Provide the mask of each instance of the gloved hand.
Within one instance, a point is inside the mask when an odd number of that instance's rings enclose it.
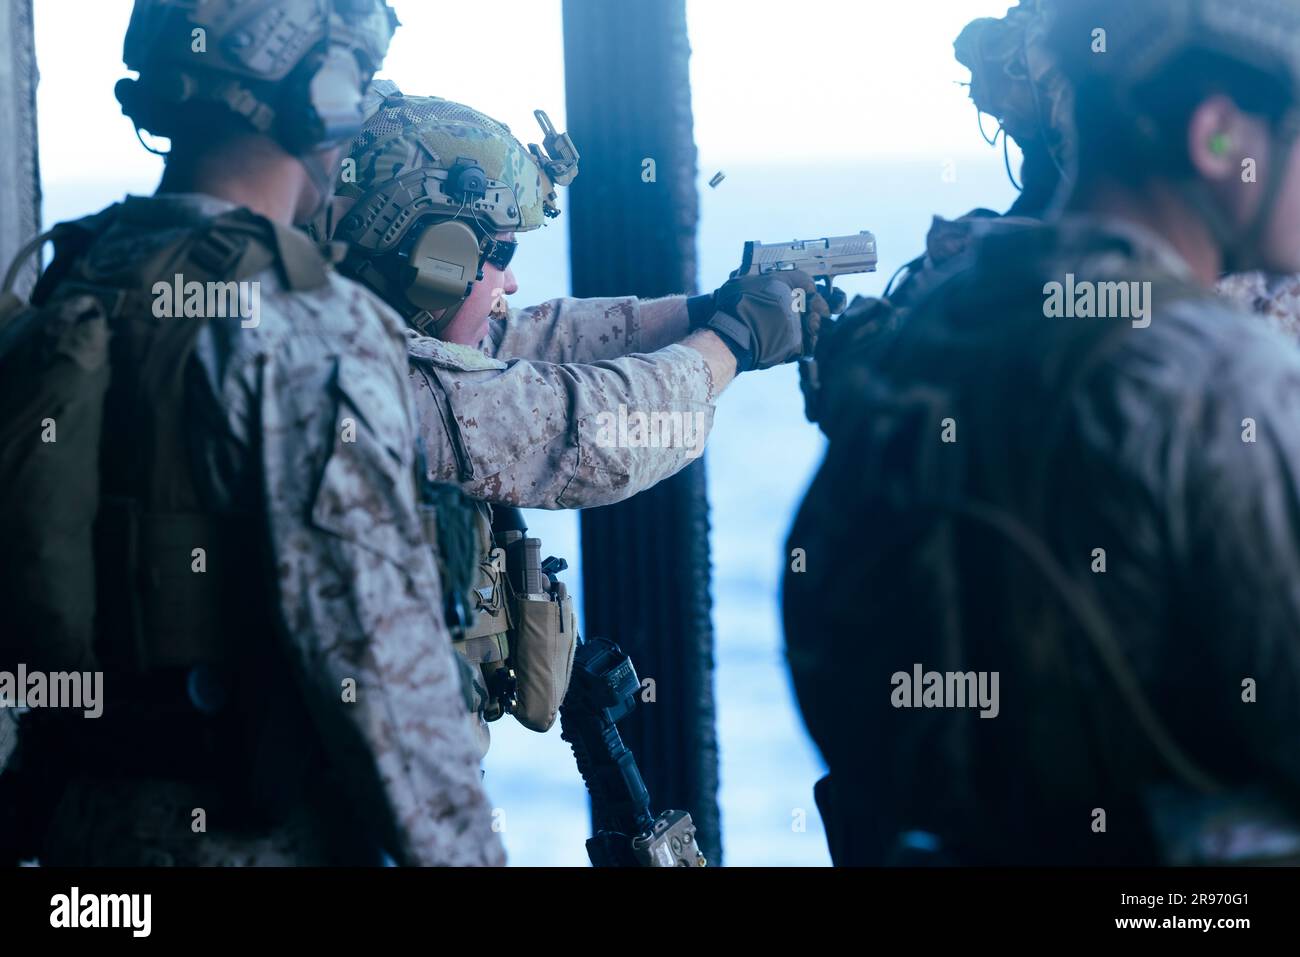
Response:
[[[737,372],[768,368],[794,360],[814,348],[822,319],[829,317],[830,309],[810,277],[801,271],[781,271],[762,275],[749,275],[732,278],[712,295],[712,313],[702,316],[696,326],[709,329],[719,335],[737,357]],[[795,290],[803,290],[803,313],[796,310],[798,296]]]
[[[833,316],[842,313],[846,307],[847,299],[845,292],[832,286],[817,285],[816,289],[817,293],[817,303],[810,304],[803,317],[802,327],[804,339],[803,357],[815,357],[819,342],[834,328]]]

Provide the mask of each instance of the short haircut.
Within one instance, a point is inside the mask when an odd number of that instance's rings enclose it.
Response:
[[[1080,179],[1117,176],[1138,182],[1153,178],[1179,179],[1194,175],[1187,144],[1187,127],[1197,108],[1210,97],[1224,94],[1244,112],[1260,117],[1273,126],[1294,106],[1285,77],[1261,65],[1247,64],[1211,50],[1190,48],[1163,67],[1157,75],[1127,91],[1120,91],[1110,78],[1084,74],[1075,81],[1075,125]]]
[[[1212,96],[1225,95],[1243,111],[1275,123],[1295,105],[1290,65],[1282,61],[1283,44],[1271,55],[1265,38],[1216,34],[1193,15],[1198,5],[1191,0],[1053,0],[1047,44],[1052,59],[1074,92],[1075,145],[1080,179],[1110,178],[1140,183],[1154,179],[1185,179],[1193,174],[1187,139],[1188,125],[1197,108]],[[1300,24],[1277,24],[1277,30],[1294,29]],[[1104,51],[1094,48],[1099,39],[1108,44]],[[1253,19],[1246,21],[1252,29],[1264,28]],[[1254,3],[1246,13],[1259,14]]]

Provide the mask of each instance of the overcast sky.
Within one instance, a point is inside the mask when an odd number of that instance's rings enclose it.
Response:
[[[976,16],[1003,14],[1010,0],[822,0],[816,4],[782,0],[688,0],[695,128],[702,170],[746,161],[868,158],[872,156],[961,156],[986,150],[976,129],[974,110],[960,85],[969,75],[952,57],[952,41],[965,23]],[[394,4],[404,24],[395,39],[383,73],[411,93],[440,95],[465,102],[509,124],[526,142],[536,130],[531,110],[543,107],[563,129],[564,101],[560,0],[493,0],[490,13],[471,15],[465,6],[436,0],[399,0]],[[47,186],[69,179],[115,179],[135,192],[151,190],[161,166],[139,146],[113,95],[113,82],[126,74],[121,62],[122,40],[132,4],[129,0],[35,0],[38,55],[42,78],[39,95],[42,166]]]

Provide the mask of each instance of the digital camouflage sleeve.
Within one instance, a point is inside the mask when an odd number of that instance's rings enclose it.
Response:
[[[698,352],[677,342],[689,333],[685,298],[675,297],[647,302],[631,298],[552,300],[493,321],[482,350],[407,333],[417,414],[432,480],[457,483],[471,496],[499,504],[552,509],[597,506],[621,501],[666,479],[699,456],[712,425],[716,395],[708,365]]]
[[[480,782],[478,763],[465,727],[458,675],[442,614],[441,583],[416,510],[414,433],[399,318],[362,288],[333,275],[330,293],[314,301],[301,295],[278,301],[246,345],[228,374],[225,390],[236,423],[261,422],[260,462],[277,570],[279,604],[307,699],[338,765],[355,768],[361,799],[387,822],[399,861],[418,865],[499,864],[504,856]],[[355,682],[354,702],[342,694],[348,682]]]
[[[1228,275],[1219,281],[1217,291],[1242,309],[1260,316],[1291,339],[1300,339],[1300,276],[1270,276],[1257,272]]]
[[[483,350],[499,359],[522,358],[555,362],[587,363],[657,350],[682,340],[690,331],[685,297],[676,296],[653,300],[641,300],[634,298],[553,299],[534,306],[512,311],[507,319],[493,318]]]

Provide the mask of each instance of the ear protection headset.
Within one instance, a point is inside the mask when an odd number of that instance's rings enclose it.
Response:
[[[416,321],[417,328],[432,330],[431,335],[440,335],[450,323],[470,294],[474,282],[482,280],[482,264],[488,240],[482,239],[472,226],[460,218],[432,222],[421,229],[413,229],[398,254],[401,265],[399,280],[407,299],[425,313],[445,312],[436,320]],[[483,169],[470,158],[459,157],[448,173],[444,193],[465,206],[487,195],[488,180]]]
[[[363,106],[370,77],[380,64],[398,21],[384,0],[286,0],[251,4],[247,11],[234,0],[195,12],[183,4],[137,4],[124,51],[128,67],[140,71],[140,80],[122,79],[116,86],[117,97],[138,127],[168,137],[171,122],[190,102],[216,102],[245,118],[254,130],[274,137],[287,152],[303,157],[351,140],[359,133],[365,118]],[[192,52],[188,40],[191,30],[200,28],[212,34],[210,51]],[[319,185],[326,196],[333,194],[332,170]],[[285,63],[295,47],[305,49],[299,60]],[[314,178],[319,172],[307,164]]]
[[[410,325],[427,335],[439,335],[450,323],[472,292],[473,284],[483,279],[483,262],[491,261],[504,269],[515,244],[484,237],[468,221],[435,215],[426,215],[410,225],[402,239],[386,254],[377,256],[353,242],[338,240],[346,245],[347,252],[339,267],[344,274],[364,283],[377,292],[406,318]],[[434,321],[430,314],[442,311],[443,315]]]
[[[351,142],[360,132],[366,117],[365,104],[370,78],[380,63],[372,61],[363,67],[360,53],[371,59],[375,37],[365,37],[367,26],[372,32],[381,28],[366,19],[376,15],[376,0],[333,0],[329,5],[343,17],[328,17],[325,51],[319,56],[307,58],[284,86],[285,94],[275,112],[274,136],[287,151],[299,158],[317,189],[319,204],[312,218],[318,217],[333,195],[337,169],[327,165],[321,153],[330,147]],[[389,37],[397,24],[395,16],[385,2],[383,12],[389,22]]]
[[[354,144],[352,157],[365,159],[368,170],[396,167],[402,172],[377,183],[340,185],[338,195],[353,201],[334,228],[331,237],[349,248],[339,270],[370,287],[400,312],[411,326],[428,335],[441,335],[458,314],[489,263],[499,271],[507,269],[517,243],[496,238],[499,233],[533,230],[558,213],[554,188],[558,176],[566,183],[576,175],[578,157],[567,135],[559,135],[539,111],[539,120],[547,134],[547,154],[535,146],[526,152],[503,125],[460,104],[436,98],[408,97],[382,80],[367,99],[374,121]],[[460,127],[470,127],[498,141],[507,158],[498,172],[496,152],[462,156]],[[371,155],[401,154],[414,144],[429,162],[370,162]]]
[[[364,121],[363,104],[366,81],[356,57],[347,48],[331,45],[312,70],[313,63],[305,63],[287,85],[282,107],[277,109],[273,135],[289,153],[300,155],[348,142],[358,134]]]
[[[407,250],[398,254],[403,264],[400,280],[411,303],[430,313],[445,309],[454,310],[469,296],[473,283],[482,279],[481,264],[482,244],[475,230],[467,222],[455,219],[432,223],[422,230],[414,230]],[[442,325],[449,321],[454,311],[443,317]]]
[[[484,170],[472,158],[458,157],[448,174],[444,190],[451,198],[467,206],[475,200],[483,199],[487,194],[488,180]]]

